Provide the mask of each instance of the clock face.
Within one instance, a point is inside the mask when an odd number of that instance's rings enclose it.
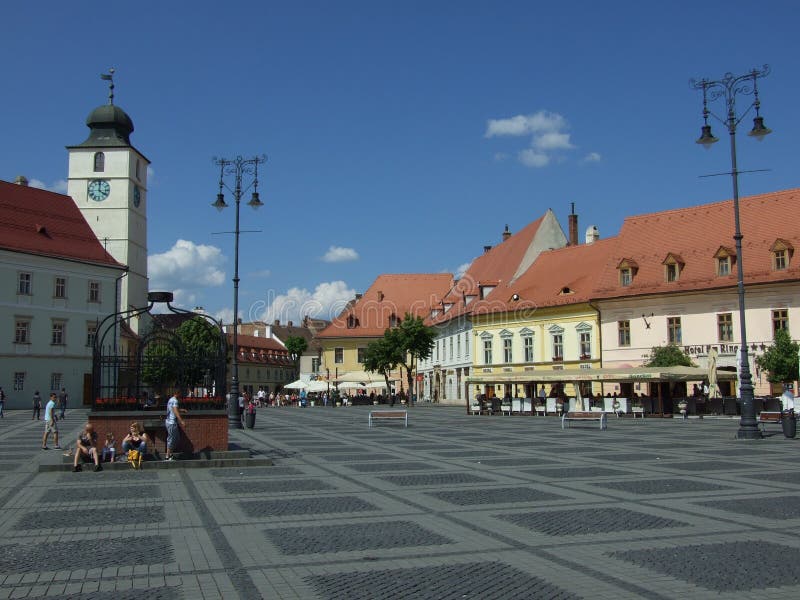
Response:
[[[106,199],[110,192],[110,185],[108,181],[100,179],[92,180],[88,183],[88,194],[91,199],[97,201],[101,201]]]
[[[140,189],[138,186],[134,186],[133,193],[133,203],[135,207],[139,207],[141,200],[141,194]]]

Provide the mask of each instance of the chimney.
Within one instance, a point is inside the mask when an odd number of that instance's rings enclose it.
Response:
[[[21,175],[18,175],[15,179],[14,183],[21,186],[28,186],[28,180],[25,176]]]
[[[511,233],[509,229],[509,227],[506,223],[504,232],[502,234],[502,241],[504,242],[511,237]]]
[[[378,297],[378,300],[381,301],[384,299],[384,294],[382,291],[378,291],[377,293]]]
[[[279,319],[274,319],[273,324],[275,327],[280,326],[280,322]]]
[[[291,328],[293,325],[293,321],[291,320],[289,320],[287,324],[287,326]]]
[[[578,217],[576,213],[575,215],[574,201],[571,205],[571,213],[568,218],[569,240],[569,245],[572,246],[578,245]]]
[[[358,293],[356,293],[355,296],[355,300],[357,301],[361,299],[363,295],[364,294]]]
[[[484,249],[484,253],[488,253],[492,248],[492,246],[490,245],[486,245],[482,248]]]
[[[599,240],[600,238],[600,233],[598,227],[593,225],[593,226],[588,227],[585,233],[585,243],[590,244]]]

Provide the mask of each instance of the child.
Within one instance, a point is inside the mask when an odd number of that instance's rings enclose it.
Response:
[[[108,433],[106,436],[106,441],[104,446],[102,450],[102,457],[101,459],[104,463],[108,457],[108,462],[114,463],[116,449],[115,448],[115,439],[113,433]]]

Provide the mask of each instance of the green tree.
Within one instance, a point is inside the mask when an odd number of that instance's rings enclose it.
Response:
[[[198,315],[185,321],[177,328],[176,333],[180,339],[185,353],[185,358],[184,383],[188,387],[206,386],[209,382],[209,375],[215,372],[222,350],[222,331],[208,320]]]
[[[400,361],[398,350],[384,334],[384,337],[373,341],[365,348],[363,364],[364,370],[382,374],[385,380],[387,390],[391,389],[389,378],[391,371],[395,369]]]
[[[178,374],[178,349],[171,339],[161,336],[149,340],[143,352],[142,367],[142,379],[159,395],[163,396],[175,385]]]
[[[691,360],[689,356],[678,346],[674,344],[669,344],[665,346],[653,347],[643,366],[654,367],[687,366],[692,367],[696,366]]]
[[[767,378],[770,383],[783,383],[798,380],[798,353],[800,349],[800,344],[792,341],[788,331],[780,329],[775,332],[774,342],[761,356],[757,356],[755,361],[759,368],[767,372]]]
[[[425,325],[421,317],[413,317],[407,312],[404,318],[396,328],[386,330],[384,336],[397,353],[398,364],[406,370],[409,397],[413,394],[414,372],[418,360],[430,358],[436,335],[436,330]]]
[[[308,343],[305,338],[298,336],[288,336],[284,344],[290,354],[295,356],[295,369],[299,375],[299,360],[308,347]]]

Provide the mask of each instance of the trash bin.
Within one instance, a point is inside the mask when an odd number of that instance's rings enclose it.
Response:
[[[793,410],[784,410],[781,415],[781,423],[784,435],[787,438],[795,438],[797,425],[795,414]]]
[[[245,412],[245,426],[250,429],[254,428],[256,414],[254,409]]]

